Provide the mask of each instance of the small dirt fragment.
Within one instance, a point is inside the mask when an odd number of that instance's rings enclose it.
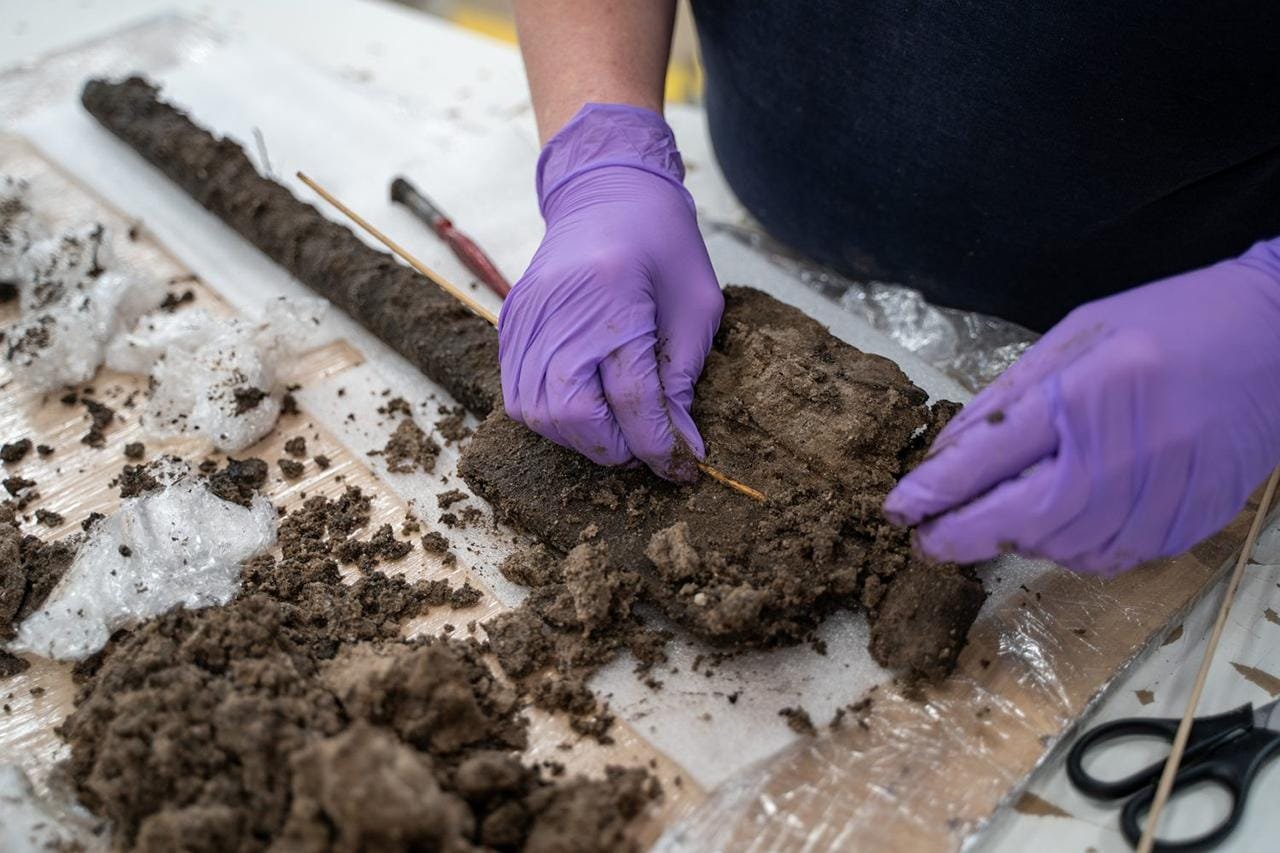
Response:
[[[304,462],[292,459],[280,458],[277,463],[284,477],[291,480],[300,478],[304,473],[305,466]]]
[[[28,438],[22,438],[16,441],[3,444],[0,448],[0,461],[7,463],[15,463],[22,460],[32,448],[32,441]]]
[[[434,469],[440,450],[439,445],[422,431],[410,417],[403,417],[382,451],[390,471],[396,473],[410,473],[419,470],[427,474]]]
[[[785,720],[790,729],[800,735],[809,736],[816,734],[816,729],[807,710],[801,707],[785,707],[778,712]]]

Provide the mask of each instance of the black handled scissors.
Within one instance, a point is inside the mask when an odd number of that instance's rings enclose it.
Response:
[[[1241,819],[1250,787],[1258,771],[1280,752],[1280,699],[1256,708],[1248,703],[1224,714],[1195,718],[1174,784],[1174,791],[1205,782],[1225,789],[1232,798],[1231,812],[1219,825],[1196,837],[1177,841],[1157,841],[1154,848],[1159,851],[1192,851],[1209,849],[1229,836]],[[1101,725],[1084,734],[1068,753],[1067,769],[1070,782],[1083,793],[1106,801],[1129,797],[1121,812],[1121,828],[1128,841],[1136,846],[1142,834],[1142,821],[1151,806],[1165,762],[1161,760],[1120,780],[1105,781],[1092,776],[1084,768],[1085,756],[1112,741],[1135,736],[1157,737],[1173,742],[1180,720],[1165,718],[1127,718]]]

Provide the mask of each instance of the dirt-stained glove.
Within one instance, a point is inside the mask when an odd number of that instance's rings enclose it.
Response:
[[[1153,558],[1178,554],[1224,527],[1280,459],[1280,239],[1256,244],[1243,257],[1163,280],[1080,307],[1054,328],[988,389],[979,394],[939,435],[928,458],[887,496],[885,513],[897,523],[918,525],[918,545],[927,556],[969,564],[1008,550],[1045,557],[1080,571],[1112,574]]]
[[[544,436],[603,465],[622,465],[638,459],[667,479],[690,480],[697,474],[693,462],[706,454],[690,414],[693,391],[723,312],[723,298],[698,228],[692,198],[682,184],[684,169],[670,128],[658,113],[630,106],[588,104],[546,145],[538,163],[537,188],[547,232],[531,263],[503,305],[499,325],[501,373],[506,413]]]

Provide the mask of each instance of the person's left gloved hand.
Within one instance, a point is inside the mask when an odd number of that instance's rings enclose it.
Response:
[[[980,394],[940,433],[927,460],[901,480],[885,501],[885,515],[898,524],[918,524],[917,545],[927,557],[969,564],[1009,551],[1048,558],[1076,570],[1111,574],[1153,558],[1179,554],[1225,526],[1280,459],[1280,239],[1258,244],[1240,258],[1161,281],[1082,306],[1057,325],[999,379]]]

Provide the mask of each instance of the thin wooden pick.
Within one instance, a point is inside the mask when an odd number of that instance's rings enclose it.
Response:
[[[451,295],[475,314],[493,326],[497,326],[497,318],[494,313],[474,300],[471,296],[431,269],[338,199],[305,174],[300,171],[296,173],[297,178],[430,281]],[[718,482],[759,502],[766,502],[766,497],[762,492],[731,478],[707,463],[698,461],[697,468]]]
[[[1191,730],[1197,705],[1205,685],[1214,654],[1223,632],[1228,615],[1263,523],[1270,507],[1280,478],[1280,465],[1271,474],[1224,595],[1187,706],[1176,733],[1169,756],[1165,763],[1136,853],[1151,853],[1155,842],[1155,835],[1161,813],[1172,791],[1173,785]]]
[[[299,171],[295,176],[301,181],[434,284],[447,292],[478,316],[496,327],[497,319],[494,313],[413,256],[378,229],[306,175]]]

